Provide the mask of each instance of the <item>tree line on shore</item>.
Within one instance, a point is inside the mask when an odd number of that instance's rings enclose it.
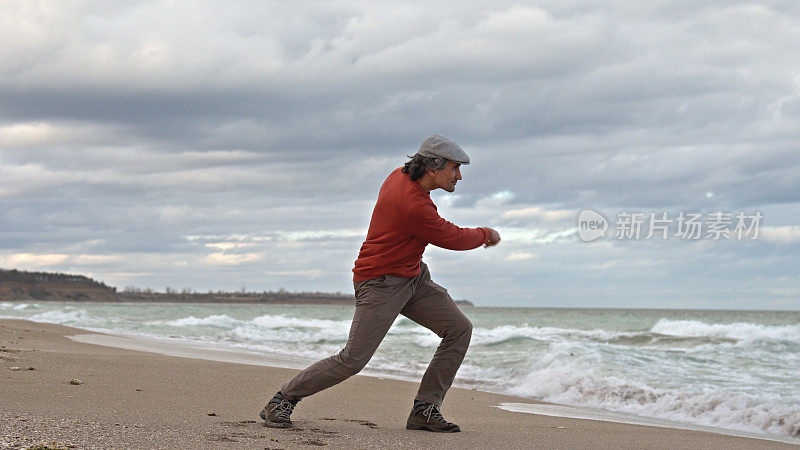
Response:
[[[146,287],[127,286],[119,292],[116,287],[112,287],[83,275],[45,272],[34,272],[0,269],[0,300],[9,301],[49,301],[150,302],[251,303],[299,304],[342,304],[351,305],[355,302],[353,294],[306,291],[290,292],[282,287],[275,291],[250,292],[244,287],[236,291],[210,290],[206,292],[197,292],[190,288],[177,289],[168,287],[162,292]],[[467,300],[457,300],[458,304],[472,306]]]
[[[148,295],[157,294],[161,295],[192,296],[258,296],[262,295],[277,296],[308,297],[310,298],[323,296],[328,297],[352,297],[350,295],[339,292],[332,293],[316,291],[310,291],[290,292],[282,287],[275,291],[271,290],[257,291],[248,291],[243,287],[237,291],[211,290],[203,292],[194,290],[190,288],[175,289],[168,286],[162,293],[149,287],[143,288],[129,285],[124,287],[120,293],[131,295],[140,295],[144,294]]]
[[[282,288],[275,291],[249,292],[243,287],[237,291],[217,291],[197,292],[188,287],[180,290],[168,287],[161,293],[149,287],[141,288],[134,286],[127,286],[121,291],[83,275],[46,272],[30,272],[13,269],[0,269],[0,300],[37,301],[129,301],[174,302],[228,302],[251,303],[287,303],[348,304],[353,302],[353,296],[339,292],[333,293],[304,291],[300,292],[289,292]]]

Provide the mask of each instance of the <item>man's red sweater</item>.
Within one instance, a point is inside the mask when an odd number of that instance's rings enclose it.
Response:
[[[488,241],[489,233],[485,228],[461,228],[440,217],[437,212],[437,208],[426,191],[399,168],[389,175],[382,185],[372,216],[366,239],[362,245],[353,270],[355,283],[388,274],[403,277],[416,277],[420,272],[420,261],[425,248],[428,243],[451,250],[467,250],[476,248]]]

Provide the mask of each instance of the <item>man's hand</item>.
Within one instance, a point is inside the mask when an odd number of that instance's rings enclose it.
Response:
[[[485,227],[484,228],[491,234],[484,245],[485,249],[486,248],[497,245],[500,241],[501,239],[499,233],[495,230],[491,228]]]

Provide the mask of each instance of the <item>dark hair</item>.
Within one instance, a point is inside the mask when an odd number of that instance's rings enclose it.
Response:
[[[402,170],[403,173],[409,174],[412,181],[415,181],[422,177],[428,170],[440,170],[445,168],[447,162],[444,158],[423,156],[419,154],[415,154],[414,156],[410,156],[410,160],[406,162]]]

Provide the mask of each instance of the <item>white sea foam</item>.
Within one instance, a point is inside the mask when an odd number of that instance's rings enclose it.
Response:
[[[485,328],[477,327],[473,329],[471,345],[477,346],[498,345],[516,339],[527,339],[544,342],[569,342],[574,341],[599,342],[611,341],[616,339],[643,335],[646,333],[609,331],[600,329],[586,330],[551,327],[531,327],[526,324],[521,326],[505,325],[492,328]],[[420,337],[414,342],[421,347],[437,347],[441,339],[420,327],[423,332]]]
[[[82,309],[72,309],[68,310],[52,310],[39,313],[27,318],[29,320],[36,322],[42,322],[60,324],[68,324],[95,325],[99,323],[104,323],[109,321],[109,319],[97,317]]]
[[[352,322],[348,320],[337,321],[324,319],[302,318],[280,315],[263,315],[250,320],[238,320],[225,315],[212,315],[202,318],[192,316],[166,321],[152,321],[148,325],[165,325],[173,327],[212,326],[229,329],[231,334],[246,339],[264,337],[263,331],[270,330],[270,335],[280,341],[286,341],[292,333],[277,333],[276,330],[293,330],[295,339],[306,339],[314,336],[318,339],[341,338],[346,336]],[[483,328],[477,327],[473,330],[472,345],[480,346],[501,344],[516,339],[528,339],[545,342],[563,342],[576,340],[591,341],[607,341],[627,337],[634,337],[644,333],[628,332],[616,332],[599,329],[585,330],[550,327],[539,327],[504,325],[492,328]],[[421,347],[436,348],[442,339],[429,330],[416,324],[405,317],[399,316],[387,333],[391,336],[414,336],[414,343]],[[301,333],[302,330],[312,330],[307,333]]]
[[[251,322],[260,327],[265,329],[288,328],[299,328],[332,329],[340,330],[343,328],[349,329],[351,321],[349,320],[338,321],[322,319],[287,317],[283,315],[263,315],[252,319]]]
[[[213,326],[227,328],[239,323],[239,321],[223,314],[224,315],[213,315],[202,318],[198,318],[193,316],[167,321],[157,321],[149,322],[150,325],[165,325],[173,327],[204,326]]]
[[[778,434],[800,438],[800,406],[785,404],[778,399],[767,400],[718,388],[704,388],[700,385],[687,386],[683,389],[670,389],[654,388],[639,380],[636,372],[602,373],[598,369],[603,366],[601,353],[588,351],[574,344],[566,343],[551,346],[550,351],[537,357],[530,372],[519,383],[507,391],[512,394],[526,396],[564,404],[588,406],[603,409],[695,423],[704,425]],[[659,370],[655,364],[652,370]]]
[[[333,341],[344,342],[347,337],[347,332],[345,328],[339,329],[332,328],[314,329],[280,328],[266,329],[253,324],[245,324],[226,331],[223,336],[237,342],[271,343],[292,344],[296,346]]]
[[[20,311],[39,306],[38,304],[18,303],[4,302],[0,302],[0,309],[14,311]]]
[[[282,315],[262,315],[249,320],[241,320],[222,314],[200,318],[192,316],[166,321],[152,321],[147,324],[157,326],[163,325],[177,328],[200,327],[213,327],[221,329],[211,335],[206,334],[205,338],[217,338],[231,341],[261,343],[267,342],[296,343],[308,343],[329,340],[341,340],[346,338],[351,321],[338,321],[322,319],[289,317]]]
[[[651,332],[665,335],[683,337],[702,337],[727,338],[742,341],[783,341],[800,343],[800,325],[785,325],[773,326],[749,323],[711,324],[694,320],[673,320],[662,318],[652,327]]]

